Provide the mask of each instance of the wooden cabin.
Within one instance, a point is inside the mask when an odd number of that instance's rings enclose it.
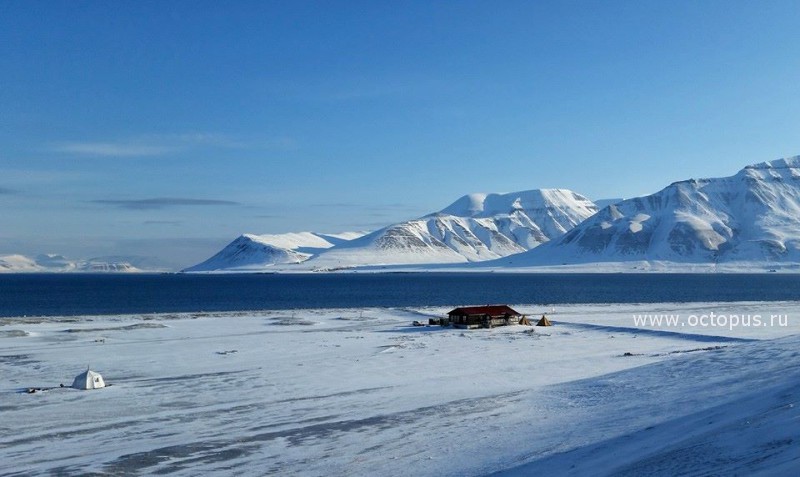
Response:
[[[489,305],[485,306],[463,307],[454,309],[448,313],[449,321],[453,326],[461,328],[491,328],[495,326],[503,326],[518,323],[520,319],[523,315],[506,305]]]

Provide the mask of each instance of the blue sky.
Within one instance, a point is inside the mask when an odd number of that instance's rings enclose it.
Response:
[[[147,255],[179,268],[205,258],[241,233],[366,230],[438,210],[468,192],[504,192],[547,187],[566,187],[595,198],[644,196],[680,179],[731,175],[747,164],[800,153],[800,2],[767,1],[357,2],[162,2],[9,1],[0,3],[0,203],[4,219],[0,234],[0,254],[62,253],[75,258],[108,255]]]

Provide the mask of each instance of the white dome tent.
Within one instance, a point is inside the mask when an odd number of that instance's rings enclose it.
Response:
[[[86,371],[76,376],[72,384],[72,388],[83,390],[87,390],[103,388],[106,386],[102,377],[98,372],[91,371],[88,366]]]

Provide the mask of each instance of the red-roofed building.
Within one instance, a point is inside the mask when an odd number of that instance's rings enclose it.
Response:
[[[448,313],[450,323],[457,327],[466,328],[474,328],[500,326],[516,324],[523,315],[506,305],[489,305],[485,306],[463,307],[454,309]]]

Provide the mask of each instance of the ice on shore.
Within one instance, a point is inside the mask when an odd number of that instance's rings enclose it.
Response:
[[[412,327],[410,322],[444,315],[446,308],[302,310],[271,312],[94,317],[74,319],[0,319],[0,475],[104,473],[142,475],[166,472],[182,475],[217,473],[248,475],[485,475],[497,472],[508,475],[663,475],[741,472],[787,475],[798,466],[800,371],[799,303],[674,304],[557,306],[513,305],[534,318],[546,312],[555,325],[549,328],[514,326],[472,331],[435,327]],[[633,315],[677,314],[683,319],[711,314],[788,316],[787,326],[738,327],[635,326]],[[88,393],[61,387],[89,362],[112,386]],[[29,387],[56,388],[32,395],[20,391]]]

